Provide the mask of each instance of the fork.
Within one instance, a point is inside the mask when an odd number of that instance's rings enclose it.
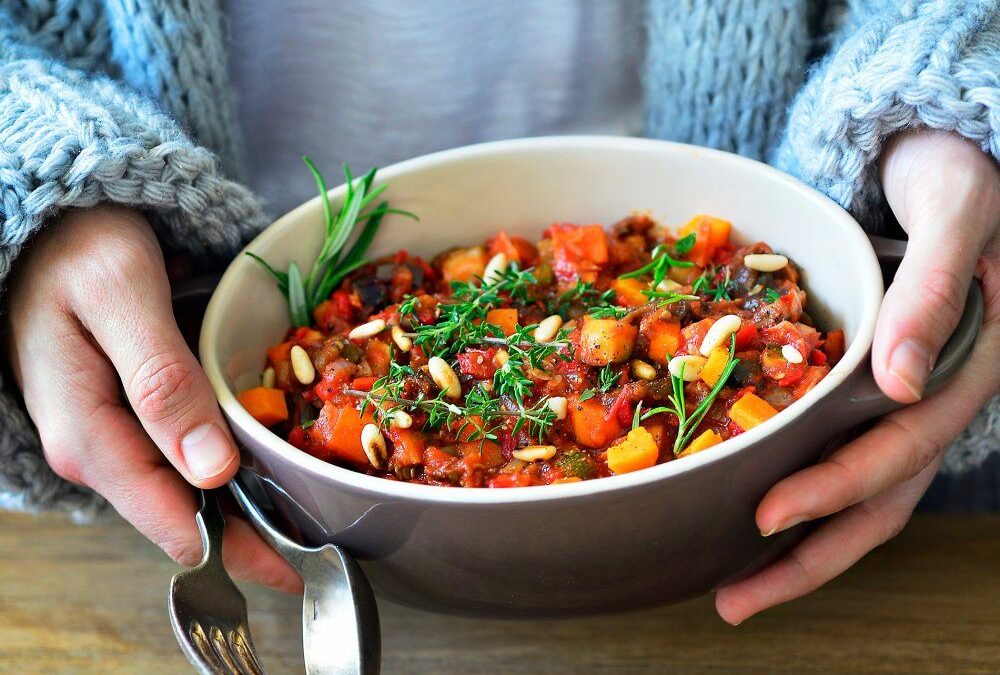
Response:
[[[197,567],[177,574],[172,580],[170,588],[169,611],[172,628],[185,655],[201,675],[265,675],[253,643],[248,624],[246,600],[225,569],[222,559],[222,543],[225,520],[220,507],[217,491],[201,490],[201,507],[196,517],[203,544],[203,559]]]

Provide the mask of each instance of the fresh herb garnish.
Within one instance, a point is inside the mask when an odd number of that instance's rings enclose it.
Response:
[[[671,267],[685,268],[694,266],[694,262],[678,260],[669,255],[664,245],[657,245],[653,250],[651,256],[651,261],[645,265],[637,269],[620,276],[621,279],[637,278],[647,274],[651,274],[653,280],[651,285],[654,289],[662,282]]]
[[[578,402],[583,402],[592,398],[597,394],[596,390],[592,388],[588,388],[583,391],[578,398]]]
[[[597,307],[590,310],[588,315],[596,319],[612,319],[619,320],[631,313],[634,309],[612,305],[607,306]]]
[[[667,291],[644,290],[641,292],[652,300],[655,300],[660,308],[685,300],[689,301],[701,299],[698,295],[683,294]]]
[[[596,308],[611,305],[616,294],[611,288],[603,291],[598,290],[594,284],[579,279],[574,286],[560,294],[554,301],[550,300],[546,304],[549,314],[558,314],[565,319],[570,308],[574,305],[581,305],[591,308]]]
[[[780,300],[780,294],[776,290],[771,288],[767,288],[765,292],[765,299],[767,303],[771,304]]]
[[[245,253],[259,262],[274,279],[288,302],[292,322],[295,327],[308,326],[315,307],[328,298],[337,285],[350,273],[369,262],[363,258],[385,214],[394,213],[420,220],[415,214],[390,207],[385,200],[372,207],[372,203],[389,187],[385,184],[372,188],[377,169],[372,169],[356,181],[345,164],[344,169],[348,189],[340,209],[335,215],[330,203],[324,178],[309,157],[303,158],[312,173],[322,200],[325,230],[324,242],[310,271],[304,278],[296,262],[291,262],[287,272],[279,271],[253,252]],[[359,224],[364,224],[352,246],[342,254],[343,249],[350,235]]]
[[[657,414],[666,413],[675,415],[678,420],[678,430],[673,449],[675,454],[679,454],[689,443],[694,433],[727,381],[739,360],[735,358],[736,338],[732,334],[730,341],[730,348],[727,362],[721,374],[719,379],[707,395],[689,416],[687,412],[684,392],[683,367],[679,376],[670,375],[674,392],[669,398],[671,405],[655,407],[642,414],[640,421],[645,420]]]
[[[696,242],[696,236],[694,232],[692,232],[687,235],[676,242],[674,246],[675,252],[680,256],[686,256],[693,248]]]
[[[598,373],[598,386],[601,392],[605,393],[617,385],[621,377],[621,370],[609,364],[600,369]]]
[[[724,280],[719,284],[715,286],[711,285],[713,279],[717,276],[718,270],[714,266],[708,269],[697,278],[692,286],[692,293],[708,295],[715,301],[727,300],[728,301],[733,300],[727,291],[731,280],[730,275],[730,269],[726,266]]]

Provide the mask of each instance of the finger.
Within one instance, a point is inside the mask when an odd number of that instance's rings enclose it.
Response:
[[[81,319],[105,352],[119,374],[128,400],[148,435],[183,476],[194,485],[206,488],[216,487],[228,481],[238,469],[238,453],[219,410],[215,396],[203,371],[182,337],[173,315],[169,288],[161,259],[143,249],[128,253],[132,260],[121,263],[120,278],[110,281],[110,298],[102,311],[82,311]]]
[[[787,529],[796,524],[831,514],[867,499],[893,485],[912,478],[943,453],[950,443],[970,422],[980,406],[1000,389],[1000,370],[995,367],[995,356],[1000,350],[1000,324],[995,303],[990,303],[979,338],[966,365],[941,391],[926,400],[892,413],[876,423],[872,429],[835,452],[825,461],[796,473],[775,485],[761,501],[756,516],[758,527],[767,535]]]
[[[782,559],[746,579],[719,589],[716,595],[716,609],[723,620],[735,625],[763,610],[810,593],[845,571],[871,550],[886,542],[902,530],[937,469],[939,459],[929,465],[915,477],[868,501],[855,505],[820,526]]]
[[[890,398],[909,403],[920,399],[938,354],[960,319],[972,273],[987,241],[997,229],[997,215],[1000,211],[1000,176],[994,164],[978,147],[954,135],[925,133],[909,136],[891,148],[882,174],[889,204],[910,236],[906,254],[887,292],[878,319],[873,346],[873,368],[878,384]]]
[[[130,412],[119,406],[115,370],[83,336],[52,318],[52,325],[63,329],[53,341],[36,341],[29,349],[44,362],[58,361],[65,352],[74,355],[74,366],[62,377],[50,377],[50,373],[29,365],[23,371],[25,402],[39,429],[50,465],[61,477],[91,487],[104,496],[124,518],[181,564],[194,565],[201,560],[201,540],[194,517],[197,509],[194,493],[154,446]],[[227,568],[234,576],[294,593],[301,592],[301,580],[291,567],[240,518],[227,518],[223,552]]]

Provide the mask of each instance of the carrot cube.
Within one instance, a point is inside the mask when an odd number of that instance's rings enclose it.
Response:
[[[518,311],[514,308],[502,308],[500,309],[493,309],[488,311],[486,317],[486,322],[499,327],[505,336],[509,336],[513,334],[516,329],[518,321]]]
[[[263,387],[255,387],[239,393],[237,398],[241,405],[256,419],[265,426],[271,426],[280,422],[287,420],[289,415],[284,392],[278,389]]]
[[[754,394],[747,393],[732,405],[729,412],[730,419],[743,429],[748,430],[766,421],[779,412],[768,403]]]
[[[616,474],[626,473],[650,467],[656,464],[659,454],[658,447],[652,434],[646,429],[640,426],[630,431],[626,438],[623,442],[609,448],[607,452],[607,459],[608,467]]]
[[[724,440],[718,433],[713,430],[707,430],[696,438],[683,450],[678,455],[678,457],[688,456],[696,453],[718,444]]]
[[[728,350],[718,347],[713,349],[707,361],[700,372],[700,378],[710,387],[715,386],[724,371],[729,359],[729,355]]]

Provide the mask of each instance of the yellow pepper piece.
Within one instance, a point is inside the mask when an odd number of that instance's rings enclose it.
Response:
[[[651,433],[643,427],[637,427],[629,432],[625,440],[620,444],[610,447],[607,452],[607,464],[614,473],[619,474],[630,472],[650,467],[656,464],[659,453],[657,445]]]
[[[729,358],[729,351],[720,347],[715,347],[711,352],[707,361],[700,372],[699,376],[705,383],[711,387],[717,383],[724,370]]]

